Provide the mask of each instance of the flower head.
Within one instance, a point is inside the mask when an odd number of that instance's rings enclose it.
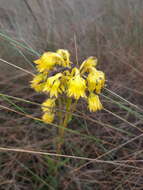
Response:
[[[39,74],[35,76],[34,76],[33,80],[31,82],[31,87],[33,88],[38,92],[42,92],[43,89],[45,85],[44,79],[45,81],[45,75],[43,74]]]
[[[105,76],[103,72],[102,71],[98,71],[96,68],[92,68],[91,70],[90,68],[90,72],[87,78],[88,86],[88,90],[91,92],[93,92],[95,89],[96,93],[100,93],[100,92],[104,85],[105,81]]]
[[[55,52],[45,52],[39,59],[35,61],[37,70],[38,70],[38,74],[35,76],[31,82],[31,87],[35,89],[38,92],[42,92],[48,94],[49,98],[44,102],[42,103],[41,108],[44,113],[42,119],[45,123],[49,123],[53,122],[56,113],[54,108],[57,106],[61,107],[63,105],[65,108],[70,109],[68,101],[72,103],[71,98],[78,100],[80,98],[85,98],[88,103],[88,107],[90,111],[96,111],[102,109],[102,105],[97,94],[100,94],[101,90],[104,86],[105,82],[105,75],[103,72],[96,69],[97,62],[97,58],[92,56],[88,58],[82,63],[80,67],[73,64],[70,60],[70,54],[67,50],[63,49],[59,49]]]
[[[75,68],[76,72],[75,76],[72,77],[69,81],[68,89],[67,91],[67,95],[70,97],[74,97],[75,99],[79,99],[81,97],[86,97],[85,91],[86,89],[86,83],[84,79],[80,76],[79,70]]]
[[[67,50],[63,49],[59,49],[58,51],[57,49],[57,53],[63,58],[64,62],[60,63],[63,65],[61,66],[68,67],[69,67],[71,62],[70,61],[70,54]]]
[[[41,83],[39,84],[31,84],[31,86],[35,91],[40,93],[43,92],[44,86],[45,88],[45,83]]]
[[[48,99],[44,102],[42,104],[42,110],[45,112],[51,112],[55,106],[55,99],[52,99],[50,98]]]
[[[50,97],[54,97],[53,96],[57,97],[59,92],[61,92],[60,87],[60,79],[59,78],[63,75],[60,73],[57,74],[51,77],[49,77],[47,81],[44,89],[43,90],[43,91],[48,92],[50,93]]]
[[[89,72],[90,69],[95,67],[97,64],[97,58],[96,57],[92,57],[92,56],[88,58],[81,64],[80,68],[80,72],[82,73]]]
[[[98,110],[101,110],[103,107],[100,101],[99,96],[93,93],[91,93],[88,98],[88,107],[91,112],[93,111],[94,112]]]
[[[42,120],[46,123],[52,123],[54,119],[54,113],[50,112],[45,112],[42,117]]]
[[[62,65],[62,64],[64,61],[62,57],[57,53],[51,52],[47,52],[43,54],[40,58],[41,59],[39,59],[33,62],[37,64],[37,68],[39,72],[42,72],[51,70],[56,64],[61,65]]]

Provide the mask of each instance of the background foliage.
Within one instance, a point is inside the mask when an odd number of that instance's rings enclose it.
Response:
[[[13,152],[0,152],[0,168],[1,172],[0,179],[0,190],[22,190],[32,189],[36,190],[55,189],[73,190],[106,189],[110,190],[129,189],[141,190],[143,178],[142,152],[143,140],[142,136],[143,116],[143,87],[142,83],[143,73],[143,24],[142,20],[143,14],[142,10],[143,6],[143,0],[69,0],[56,1],[46,0],[25,0],[21,1],[17,0],[0,0],[0,131],[1,135],[0,142],[0,147],[19,148],[27,150],[50,152],[54,153],[57,127],[50,125],[46,125],[33,119],[28,117],[41,117],[41,111],[39,105],[46,97],[36,93],[30,88],[29,81],[33,78],[30,74],[20,69],[22,68],[33,73],[35,72],[32,60],[37,59],[39,54],[47,50],[54,51],[60,48],[64,48],[69,50],[73,56],[73,61],[75,56],[75,34],[77,39],[78,57],[80,62],[91,55],[95,55],[99,60],[99,64],[98,68],[102,70],[106,73],[107,81],[107,86],[102,93],[102,99],[105,110],[97,113],[89,113],[86,109],[84,102],[80,102],[78,109],[73,119],[70,123],[66,135],[66,142],[63,150],[63,154],[75,156],[72,158],[59,158],[44,155]],[[57,161],[59,169],[55,174],[55,161]],[[19,66],[17,68],[7,63],[9,63]],[[96,160],[86,160],[83,158],[91,158]],[[83,157],[78,159],[75,157]]]

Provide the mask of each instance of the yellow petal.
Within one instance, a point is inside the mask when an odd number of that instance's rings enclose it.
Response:
[[[48,111],[52,111],[52,110],[55,106],[55,99],[48,98],[47,100],[42,103],[42,109],[44,112]]]
[[[46,52],[37,60],[33,62],[37,64],[37,68],[39,72],[49,71],[50,70],[57,64],[62,65],[62,64],[64,61],[62,57],[62,55],[61,57],[58,53],[52,52]]]
[[[47,81],[44,89],[43,90],[43,91],[48,92],[50,93],[50,97],[54,97],[53,96],[57,97],[58,96],[58,92],[60,92],[60,88],[59,90],[61,82],[60,81],[61,76],[62,78],[62,73],[59,73],[51,77],[49,77]]]
[[[104,87],[105,79],[105,75],[102,71],[98,71],[96,68],[92,68],[91,70],[90,68],[90,72],[87,78],[88,86],[88,90],[91,92],[93,92],[95,89],[96,93],[100,93],[102,88]]]
[[[81,64],[80,69],[80,71],[82,74],[86,72],[89,72],[89,69],[96,66],[97,64],[97,58],[96,57],[92,57],[92,56],[88,58]]]
[[[57,49],[57,53],[61,56],[62,56],[62,57],[64,61],[63,63],[62,61],[62,66],[67,67],[71,66],[70,65],[70,52],[69,54],[68,50],[63,49],[59,49],[58,51]]]
[[[99,96],[93,93],[91,93],[88,98],[88,107],[91,112],[94,112],[98,110],[101,110],[103,107],[100,101]]]
[[[81,97],[86,97],[85,91],[86,89],[86,84],[85,80],[81,77],[79,76],[81,75],[77,75],[77,76],[71,78],[69,81],[68,89],[67,94],[69,97],[74,97],[75,99],[79,99]]]
[[[48,112],[44,113],[44,115],[42,116],[42,120],[46,123],[52,123],[54,119],[54,114],[55,113]]]

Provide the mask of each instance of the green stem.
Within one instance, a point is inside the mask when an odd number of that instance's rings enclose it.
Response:
[[[58,100],[58,105],[59,109],[58,113],[59,119],[59,125],[61,126],[63,121],[62,118],[62,112],[60,111],[62,108],[62,99],[60,97]]]
[[[62,128],[59,128],[59,141],[57,147],[57,153],[60,154],[61,152],[61,148],[64,143],[64,138],[65,128],[67,128],[68,123],[71,117],[71,113],[72,114],[70,111],[72,102],[72,100],[73,99],[69,98],[67,100],[66,106],[66,110],[64,119],[62,123],[63,124],[59,126],[62,126]],[[61,124],[61,120],[60,123]]]

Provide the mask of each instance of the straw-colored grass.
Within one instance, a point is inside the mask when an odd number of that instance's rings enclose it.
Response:
[[[143,170],[142,148],[143,130],[143,69],[142,65],[143,59],[143,35],[142,10],[143,6],[142,1],[124,0],[117,1],[111,0],[104,1],[96,0],[88,1],[84,0],[72,1],[55,1],[45,0],[37,1],[1,0],[0,3],[0,113],[0,169],[1,173],[0,178],[0,190],[25,190],[29,189],[38,190],[56,189],[71,190],[90,190],[94,189],[99,190],[118,190],[123,189],[142,190]],[[36,72],[32,61],[36,59],[46,50],[54,51],[60,48],[64,48],[70,50],[74,60],[76,53],[80,62],[91,55],[96,56],[100,63],[99,68],[106,73],[107,85],[102,92],[101,96],[104,107],[102,111],[95,113],[90,113],[86,108],[83,101],[80,102],[65,134],[65,145],[63,146],[61,154],[56,154],[56,149],[55,144],[57,135],[57,131],[60,126],[54,124],[48,125],[43,123],[40,118],[42,114],[40,107],[41,103],[45,100],[45,96],[34,92],[30,87],[29,83]],[[75,50],[75,36],[76,34],[77,48]]]

